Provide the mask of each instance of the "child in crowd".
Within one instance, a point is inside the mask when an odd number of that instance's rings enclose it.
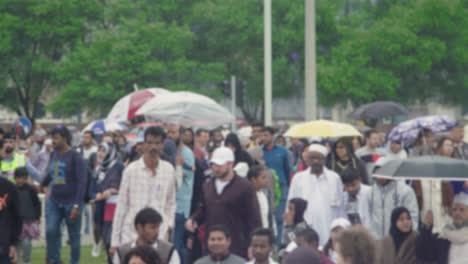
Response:
[[[24,264],[31,263],[32,239],[38,239],[40,234],[40,230],[41,204],[37,192],[34,186],[28,184],[28,173],[26,167],[18,167],[14,173],[15,182],[18,190],[19,204],[19,210],[23,223],[22,232],[20,237],[20,241],[18,246],[19,254],[22,258]]]
[[[283,240],[282,242],[283,246],[288,246],[291,242],[295,240],[295,233],[304,229],[309,228],[308,224],[306,223],[304,218],[304,214],[307,208],[307,201],[300,198],[294,198],[289,201],[288,205],[288,209],[284,215],[284,221],[285,227],[283,236]]]
[[[248,170],[247,176],[248,180],[252,183],[256,191],[257,197],[260,207],[260,212],[262,223],[262,228],[273,228],[273,218],[272,209],[274,205],[272,205],[268,197],[268,193],[266,189],[268,184],[268,181],[265,169],[262,165],[254,165]]]

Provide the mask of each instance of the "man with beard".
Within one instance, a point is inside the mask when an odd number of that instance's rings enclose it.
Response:
[[[14,136],[10,133],[6,133],[4,136],[3,152],[1,165],[0,168],[2,177],[4,177],[13,182],[14,182],[14,172],[16,168],[25,166],[28,170],[28,174],[32,176],[35,181],[40,182],[42,181],[42,176],[39,172],[31,163],[26,157],[26,156],[15,151],[16,144]]]
[[[176,248],[182,257],[182,263],[185,263],[186,256],[185,229],[184,225],[186,220],[190,214],[192,195],[193,191],[195,158],[192,150],[183,143],[180,136],[181,129],[179,125],[171,124],[167,126],[168,138],[174,141],[177,147],[176,168],[177,185],[176,202],[175,229],[173,235],[173,241]]]
[[[226,147],[220,147],[214,151],[211,161],[211,166],[213,173],[213,178],[205,183],[203,187],[203,195],[201,203],[196,211],[186,223],[187,230],[194,232],[198,225],[206,223],[207,230],[216,225],[225,225],[232,233],[232,240],[231,249],[234,254],[247,258],[247,248],[249,244],[250,236],[255,229],[261,227],[261,220],[259,206],[255,190],[248,180],[235,174],[233,169],[234,157],[232,150]]]
[[[321,239],[320,244],[322,246],[330,239],[330,225],[334,219],[342,217],[344,213],[343,202],[343,185],[340,176],[336,173],[328,169],[324,166],[325,158],[327,154],[327,148],[319,144],[312,144],[305,155],[305,160],[310,169],[298,173],[294,176],[289,193],[288,201],[294,198],[302,198],[308,202],[308,206],[304,216],[305,221],[318,233]]]
[[[246,260],[236,255],[231,253],[230,247],[232,242],[231,238],[231,234],[229,230],[225,226],[219,225],[215,225],[208,229],[208,236],[207,243],[209,254],[209,256],[206,256],[196,261],[195,264],[244,264]]]
[[[150,127],[146,129],[144,136],[144,152],[143,157],[132,163],[124,170],[121,183],[113,225],[111,244],[111,253],[115,252],[116,248],[121,245],[136,240],[137,234],[133,226],[130,224],[140,210],[146,207],[150,207],[160,212],[163,218],[168,220],[163,222],[161,226],[160,239],[168,241],[169,230],[173,228],[176,205],[176,189],[175,172],[173,166],[168,162],[160,159],[163,147],[163,143],[166,135],[163,129],[159,127]]]
[[[172,264],[179,264],[181,263],[179,255],[177,251],[172,244],[158,239],[159,233],[159,229],[163,220],[162,216],[155,210],[151,208],[144,208],[135,216],[134,225],[139,237],[134,241],[122,245],[118,248],[116,253],[113,258],[113,264],[125,263],[124,259],[126,256],[133,248],[145,246],[150,246],[155,250],[163,261],[163,263]]]
[[[423,224],[424,224],[416,241],[416,254],[419,259],[423,261],[434,262],[437,264],[457,264],[468,263],[468,194],[462,193],[456,195],[452,207],[452,215],[453,223],[443,228],[440,234],[432,234],[433,221],[434,223],[432,212],[427,213],[423,220]]]

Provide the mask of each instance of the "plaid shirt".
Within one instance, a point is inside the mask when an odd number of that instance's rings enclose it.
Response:
[[[158,211],[163,217],[163,222],[160,229],[160,239],[168,240],[168,229],[173,228],[176,208],[176,181],[174,167],[169,163],[160,159],[156,171],[156,176],[152,172],[145,164],[142,157],[140,159],[132,163],[124,170],[113,224],[111,245],[114,247],[136,240],[137,234],[134,225],[134,219],[137,213],[142,209],[146,207],[151,207]]]

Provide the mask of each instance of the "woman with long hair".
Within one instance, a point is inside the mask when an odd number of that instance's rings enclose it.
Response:
[[[366,167],[364,163],[354,155],[353,149],[350,142],[343,138],[339,138],[332,146],[331,151],[327,157],[326,165],[329,169],[334,171],[340,175],[344,171],[350,168],[358,170],[361,178],[361,181],[365,184],[369,184],[369,179]]]
[[[305,229],[309,227],[304,218],[304,214],[307,208],[307,201],[303,199],[299,198],[294,198],[289,201],[288,205],[288,209],[285,213],[283,219],[284,217],[284,223],[285,225],[283,235],[283,239],[282,244],[286,246],[291,242],[295,240],[295,234],[297,231]]]
[[[250,167],[256,164],[255,163],[253,159],[248,152],[244,150],[237,135],[234,133],[229,133],[226,137],[224,144],[234,152],[234,166],[242,162],[246,163],[246,164]]]
[[[410,156],[417,156],[432,155],[435,153],[434,150],[434,133],[429,129],[424,128],[420,131],[415,141],[413,142],[411,151],[410,152]]]

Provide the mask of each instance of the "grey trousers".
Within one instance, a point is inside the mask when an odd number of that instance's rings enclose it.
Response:
[[[17,249],[18,249],[18,264],[20,263],[20,261],[21,259],[23,264],[27,264],[31,263],[32,243],[31,239],[27,238],[25,238],[19,242]]]

